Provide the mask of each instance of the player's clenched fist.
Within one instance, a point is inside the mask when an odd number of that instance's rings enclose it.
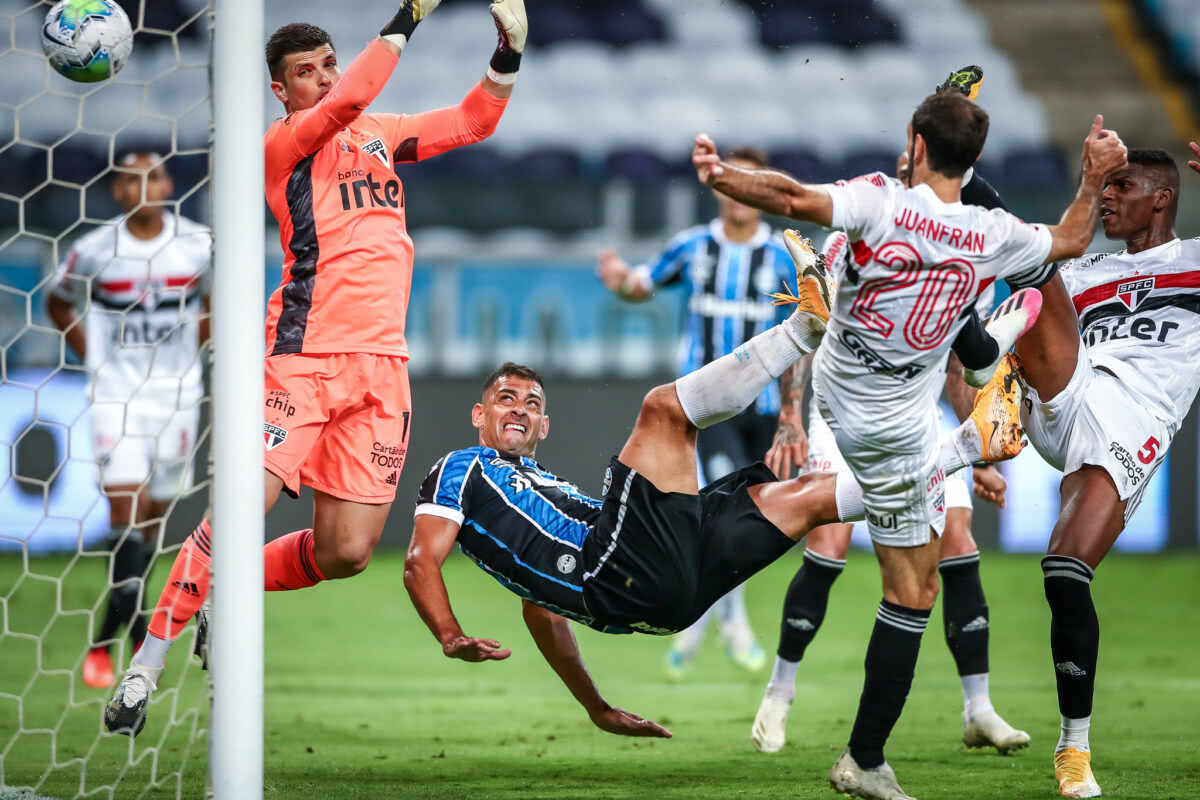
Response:
[[[695,139],[692,155],[692,162],[697,171],[698,180],[703,184],[708,185],[723,172],[715,143],[707,134],[701,133]]]
[[[1127,166],[1127,149],[1116,131],[1103,128],[1103,115],[1096,115],[1083,148],[1082,170],[1086,174],[1102,177]]]

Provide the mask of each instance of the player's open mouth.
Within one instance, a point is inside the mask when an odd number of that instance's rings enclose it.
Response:
[[[509,423],[504,426],[504,430],[515,430],[523,433],[527,430],[525,426],[515,423]]]
[[[1100,217],[1103,218],[1115,214],[1113,210],[1106,208],[1101,208],[1100,213]]]

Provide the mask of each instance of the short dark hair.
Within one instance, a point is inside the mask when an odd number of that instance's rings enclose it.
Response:
[[[288,54],[314,50],[326,44],[335,49],[329,34],[321,28],[307,23],[290,23],[279,28],[270,37],[265,48],[266,61],[272,80],[283,81],[285,60]]]
[[[769,164],[769,159],[767,154],[763,149],[753,146],[740,146],[729,150],[725,156],[725,160],[739,160],[749,162],[754,164],[760,168],[766,168]]]
[[[1165,151],[1161,149],[1137,148],[1128,150],[1127,160],[1130,165],[1135,164],[1145,166],[1161,168],[1174,175],[1177,183],[1179,172],[1178,167],[1174,159]]]
[[[509,361],[504,363],[487,377],[482,388],[485,393],[499,378],[515,376],[536,382],[545,390],[545,381],[538,372],[530,367]]]
[[[982,151],[989,127],[989,119],[986,111],[958,91],[937,93],[926,97],[914,112],[911,122],[914,136],[920,134],[925,141],[930,169],[949,177],[960,177],[975,163]]]

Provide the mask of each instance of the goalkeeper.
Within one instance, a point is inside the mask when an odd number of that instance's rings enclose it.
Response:
[[[341,75],[331,36],[316,26],[295,22],[277,30],[265,46],[272,90],[287,112],[265,134],[266,199],[279,225],[284,258],[282,284],[271,296],[267,310],[265,380],[265,510],[270,511],[282,490],[295,497],[302,483],[314,489],[314,526],[275,539],[264,547],[266,591],[303,589],[324,580],[350,577],[365,569],[381,534],[405,457],[412,423],[404,323],[413,266],[413,244],[405,229],[405,198],[395,167],[485,139],[495,130],[511,94],[528,31],[523,0],[496,0],[489,6],[500,36],[485,77],[456,106],[412,115],[367,113],[422,19],[435,9],[440,0],[404,0],[397,14]],[[104,713],[108,730],[134,734],[140,731],[170,644],[203,603],[209,592],[211,531],[207,519],[183,542],[144,640]],[[208,610],[201,615],[198,645],[204,644]]]

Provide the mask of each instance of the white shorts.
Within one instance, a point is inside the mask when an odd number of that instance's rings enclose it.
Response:
[[[834,464],[831,453],[838,454],[840,463],[849,469],[862,489],[868,532],[875,543],[893,547],[913,547],[925,545],[931,540],[931,529],[940,536],[944,531],[947,487],[944,472],[940,466],[935,409],[931,408],[928,435],[914,437],[910,447],[897,447],[894,441],[879,445],[850,437],[839,425],[828,405],[822,401],[818,385],[814,383],[815,404],[819,412],[815,418],[822,419],[832,438],[833,446],[824,448],[822,455],[829,455],[828,462]],[[810,466],[813,462],[813,444],[810,432]]]
[[[1081,347],[1075,371],[1065,389],[1049,401],[1042,402],[1032,387],[1022,409],[1022,422],[1030,442],[1045,461],[1065,474],[1076,472],[1085,464],[1102,468],[1111,476],[1121,500],[1126,500],[1125,520],[1134,513],[1154,472],[1165,459],[1167,450],[1176,430],[1174,425],[1147,411],[1147,405],[1114,375],[1094,366],[1085,347]]]
[[[196,445],[199,423],[199,408],[175,409],[172,402],[164,404],[169,410],[149,406],[141,403],[95,402],[91,410],[94,455],[100,467],[100,486],[134,485],[147,487],[152,500],[168,500],[192,486],[192,458]]]
[[[807,432],[809,446],[807,468],[807,472],[837,472],[848,468],[838,449],[833,433],[817,409],[816,402],[810,403],[809,426]],[[967,469],[945,477],[945,501],[946,509],[961,508],[973,511],[972,491],[963,476],[971,474]]]

